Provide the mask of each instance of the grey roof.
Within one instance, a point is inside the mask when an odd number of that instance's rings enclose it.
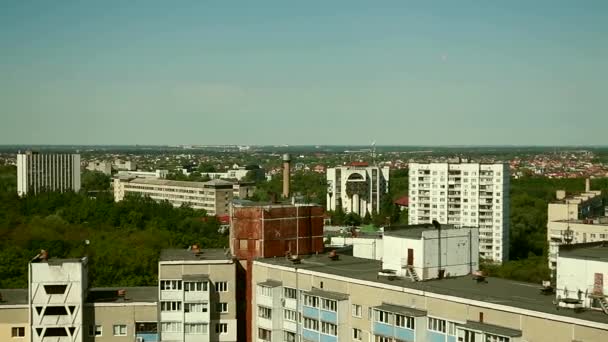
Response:
[[[555,296],[541,294],[541,284],[529,283],[490,277],[486,278],[487,283],[477,283],[469,276],[419,282],[414,282],[406,277],[391,280],[387,277],[378,277],[378,273],[382,267],[382,261],[363,259],[341,254],[339,261],[332,261],[324,254],[316,256],[303,257],[300,264],[295,265],[284,258],[271,258],[257,259],[261,262],[290,268],[294,268],[323,273],[350,278],[355,282],[362,280],[377,283],[419,290],[437,294],[454,296],[494,304],[503,305],[557,315],[575,318],[608,324],[608,316],[600,311],[588,310],[576,313],[572,310],[564,309],[557,310],[553,302]]]
[[[209,260],[231,260],[232,258],[231,254],[223,249],[201,249],[201,253],[198,255],[190,250],[184,249],[162,249],[160,256],[160,261],[189,261],[202,260],[200,261]]]
[[[272,288],[282,286],[282,282],[270,279],[263,282],[257,284],[259,285],[267,287],[271,287]]]
[[[517,337],[522,336],[522,331],[514,329],[507,328],[490,324],[472,321],[467,321],[467,324],[461,324],[462,327],[472,330],[498,335],[509,337]]]
[[[129,181],[129,183],[142,184],[158,185],[179,187],[202,188],[206,188],[220,186],[232,186],[234,183],[222,180],[213,180],[206,182],[180,181],[170,180],[164,179],[142,178],[136,178]]]
[[[380,305],[373,308],[375,309],[390,312],[412,317],[417,317],[426,316],[427,311],[408,307],[404,306],[391,304],[387,303],[383,303]]]
[[[602,261],[608,262],[608,242],[604,241],[599,242],[587,243],[580,244],[570,245],[564,245],[560,246],[559,251],[559,256],[561,257],[581,259],[591,260]]]
[[[27,289],[0,289],[1,300],[0,301],[0,305],[17,305],[28,304],[28,300]]]
[[[420,239],[422,237],[422,233],[426,231],[433,231],[437,229],[431,224],[421,224],[419,225],[411,225],[394,227],[390,229],[385,228],[384,235],[389,236],[403,237],[410,238]],[[453,225],[442,225],[441,229],[444,230],[451,229],[455,229]]]
[[[311,291],[308,291],[304,293],[312,296],[316,296],[329,299],[338,300],[336,301],[347,300],[350,296],[347,294],[337,292],[325,291],[325,290],[314,287],[312,287]]]
[[[114,303],[145,302],[154,303],[158,301],[158,288],[154,286],[155,287],[117,287],[95,288],[91,288],[88,293],[87,302],[92,303],[100,303],[105,302]],[[126,293],[124,297],[118,296],[118,290],[125,290]]]

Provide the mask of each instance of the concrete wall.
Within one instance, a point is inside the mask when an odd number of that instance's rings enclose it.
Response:
[[[421,278],[423,277],[424,263],[425,265],[424,254],[424,242],[420,239],[412,239],[394,236],[385,235],[383,238],[384,244],[382,262],[382,269],[395,270],[399,276],[406,276],[406,269],[404,268],[407,264],[408,249],[413,249],[413,265],[416,272]]]
[[[0,305],[0,341],[31,342],[31,333],[29,329],[28,312],[27,306],[22,306]],[[12,338],[12,329],[17,327],[22,327],[25,331],[25,338]]]
[[[591,299],[586,297],[586,293],[590,294],[594,292],[595,273],[601,274],[603,283],[602,293],[608,294],[608,263],[603,261],[578,259],[565,257],[558,257],[557,280],[557,290],[556,295],[566,298],[578,299],[579,295],[578,291],[582,291],[580,295],[583,300],[586,307],[591,306]]]
[[[95,342],[135,341],[136,333],[136,323],[141,322],[157,322],[157,305],[154,303],[96,303],[87,305],[85,312],[84,341]],[[102,325],[102,336],[92,337],[88,335],[88,330],[90,325]],[[113,336],[113,325],[127,325],[127,336]]]

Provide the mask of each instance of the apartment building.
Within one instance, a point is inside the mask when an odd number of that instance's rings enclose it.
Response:
[[[255,311],[251,334],[259,341],[435,341],[456,342],[492,341],[509,342],[538,341],[566,342],[577,341],[599,342],[608,340],[608,315],[600,311],[586,310],[579,312],[563,308],[558,310],[555,304],[555,296],[543,294],[540,285],[480,276],[465,276],[414,282],[408,277],[384,276],[382,262],[342,255],[337,259],[324,254],[297,259],[277,258],[256,259],[253,263],[252,283],[256,288],[251,302]]]
[[[328,184],[327,199],[327,211],[333,211],[340,207],[347,213],[352,212],[364,217],[367,214],[378,213],[380,210],[381,199],[388,193],[389,185],[389,168],[385,167],[369,166],[365,163],[352,163],[352,165],[328,168],[326,176]]]
[[[129,194],[138,194],[142,196],[147,196],[157,201],[167,201],[177,207],[184,205],[188,205],[195,209],[205,209],[209,215],[225,215],[229,214],[230,204],[233,198],[233,184],[222,180],[213,180],[206,182],[199,182],[177,181],[161,179],[137,178],[133,179],[114,179],[114,198],[117,202],[122,200]]]
[[[202,250],[196,244],[189,250],[162,250],[159,265],[159,307],[160,341],[180,341],[184,342],[205,341],[237,341],[237,290],[236,265],[230,254],[222,250]]]
[[[565,190],[558,190],[556,193],[556,199],[548,204],[547,236],[549,247],[549,268],[555,273],[559,249],[559,245],[581,243],[608,240],[608,219],[605,215],[605,209],[602,202],[601,191],[594,191],[590,189],[590,180],[587,179],[584,193],[567,195]]]
[[[17,154],[17,190],[19,196],[24,196],[30,193],[36,194],[42,191],[79,191],[81,186],[80,154],[43,154],[29,151]]]
[[[479,227],[479,254],[481,258],[499,263],[509,259],[509,190],[510,184],[509,165],[501,163],[491,164],[463,162],[454,163],[409,163],[409,224],[419,224],[430,223],[435,220],[442,224],[451,224],[462,227]]]

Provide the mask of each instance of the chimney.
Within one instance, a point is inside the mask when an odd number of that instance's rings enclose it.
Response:
[[[282,158],[283,162],[283,194],[282,194],[284,198],[288,198],[290,194],[290,168],[291,158],[290,154],[284,154]]]
[[[587,178],[585,180],[585,192],[590,192],[591,188],[590,190],[590,180],[591,179]]]

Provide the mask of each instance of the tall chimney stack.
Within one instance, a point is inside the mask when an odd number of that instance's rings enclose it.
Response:
[[[290,170],[291,158],[290,154],[285,153],[282,158],[283,162],[283,194],[282,194],[284,198],[288,198],[290,194]]]
[[[590,192],[591,188],[590,190],[590,179],[588,178],[586,178],[585,183],[585,192]]]

